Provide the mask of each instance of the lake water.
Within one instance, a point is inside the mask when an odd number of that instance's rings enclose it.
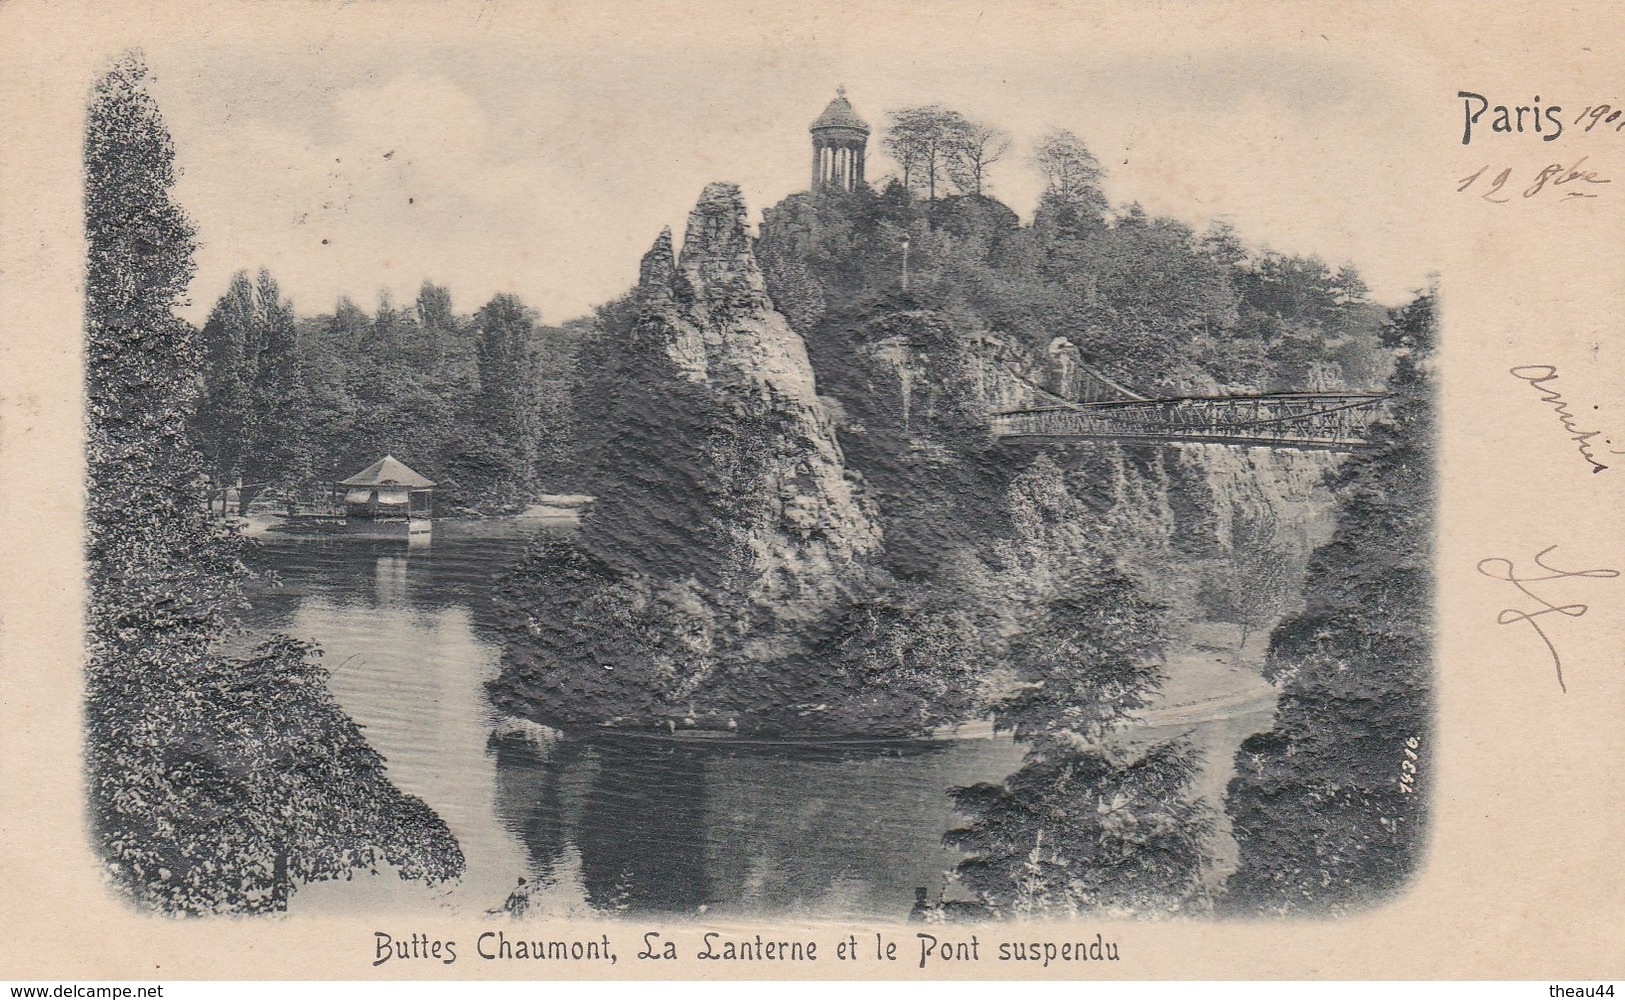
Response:
[[[394,783],[425,800],[446,821],[467,855],[467,873],[457,885],[428,889],[385,876],[301,887],[294,897],[295,910],[421,909],[427,901],[473,914],[500,906],[522,876],[532,883],[532,911],[567,916],[601,912],[903,919],[919,886],[937,892],[959,856],[941,845],[942,834],[959,823],[946,792],[950,787],[1000,779],[1018,767],[1021,749],[1002,737],[951,740],[926,748],[873,747],[821,752],[761,742],[698,745],[649,737],[605,741],[492,739],[495,719],[483,687],[499,670],[500,647],[489,621],[491,574],[516,558],[535,532],[573,530],[568,521],[437,522],[429,539],[369,540],[352,536],[258,535],[260,565],[276,573],[281,586],[252,588],[254,632],[282,631],[321,643],[335,696],[386,760]]]
[[[437,522],[430,536],[373,541],[355,536],[258,534],[260,566],[275,572],[279,586],[253,586],[252,632],[282,631],[321,644],[336,698],[386,760],[396,785],[424,799],[448,824],[468,859],[466,875],[455,885],[430,888],[382,875],[300,887],[294,910],[330,912],[420,910],[428,904],[475,915],[501,906],[522,876],[531,884],[531,913],[566,917],[609,913],[764,917],[904,919],[920,886],[937,895],[960,855],[942,846],[942,834],[960,824],[947,793],[953,787],[1003,779],[1019,766],[1022,749],[1004,737],[969,736],[924,746],[878,745],[819,751],[769,742],[694,743],[648,737],[578,740],[531,727],[540,738],[492,737],[499,726],[483,687],[499,670],[500,648],[490,621],[490,579],[539,532],[570,533],[568,519],[518,519],[486,522]],[[1256,674],[1215,649],[1186,649],[1174,656],[1166,705],[1151,712],[1141,737],[1190,733],[1209,754],[1199,793],[1219,810],[1237,744],[1270,725],[1274,697]],[[1223,828],[1214,849],[1219,877],[1233,857],[1234,847]]]

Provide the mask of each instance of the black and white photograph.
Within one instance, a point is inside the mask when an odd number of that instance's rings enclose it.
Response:
[[[550,125],[458,82],[456,66],[332,79],[315,107],[274,84],[183,113],[216,124],[203,142],[240,146],[241,172],[205,210],[184,198],[222,159],[189,160],[165,113],[212,82],[200,73],[170,97],[161,61],[126,52],[94,84],[86,125],[92,819],[112,887],[143,906],[194,914],[416,904],[502,914],[796,915],[950,922],[1026,917],[1324,912],[1364,908],[1401,889],[1421,857],[1428,783],[1394,780],[1395,749],[1427,742],[1431,683],[1432,355],[1437,304],[1425,270],[1380,296],[1336,246],[1277,249],[1222,212],[1194,223],[1113,194],[1121,154],[1076,119],[1020,136],[994,117],[996,101],[963,111],[923,84],[866,107],[861,77],[809,91],[799,116],[765,117],[751,137],[803,169],[755,192],[727,178],[723,149],[672,173],[721,172],[695,193],[674,188],[642,223],[649,243],[592,285],[625,284],[577,316],[542,306],[571,292],[550,275],[547,199]],[[522,228],[512,253],[447,263],[468,289],[413,269]],[[599,200],[617,201],[616,160],[592,164]],[[1141,83],[1176,91],[1203,81],[1148,66]],[[460,173],[500,173],[496,188],[461,189]],[[702,98],[684,114],[729,114]]]
[[[1485,331],[1484,449],[1497,459],[1451,474],[1512,482],[1527,433],[1575,485],[1528,486],[1506,510],[1559,509],[1568,489],[1612,489],[1621,398],[1576,360],[1618,348],[1525,349],[1513,313],[1456,290],[1444,212],[1559,228],[1609,207],[1612,118],[1573,93],[1436,74],[1328,31],[1225,21],[1223,8],[1151,6],[1139,23],[1068,9],[821,5],[802,11],[469,4],[439,31],[344,7],[250,14],[215,31],[101,31],[74,64],[79,331],[58,338],[75,365],[80,438],[53,494],[80,498],[78,663],[60,666],[79,722],[72,831],[94,866],[93,906],[148,928],[351,928],[329,945],[359,975],[501,965],[513,976],[661,975],[661,959],[727,965],[729,975],[827,977],[845,928],[917,975],[1120,976],[1140,932],[1343,934],[1404,907],[1439,856],[1443,798],[1496,793],[1443,782],[1495,734],[1485,726],[1443,754],[1442,649],[1460,671],[1538,716],[1607,704],[1606,638],[1618,620],[1617,551],[1534,528],[1444,561],[1442,398],[1480,377],[1447,380],[1443,330]],[[1444,610],[1519,668],[1442,641]],[[1529,281],[1526,317],[1557,322],[1558,287]],[[1409,128],[1442,153],[1398,154]]]

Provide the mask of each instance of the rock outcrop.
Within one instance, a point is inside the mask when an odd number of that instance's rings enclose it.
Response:
[[[814,330],[825,316],[827,303],[823,287],[806,262],[814,252],[818,215],[814,199],[806,194],[793,194],[778,205],[765,209],[761,229],[762,234],[756,252],[776,305],[800,331]]]
[[[746,227],[745,206],[736,185],[709,184],[691,214],[680,255],[675,253],[670,231],[663,231],[641,262],[632,333],[621,349],[634,357],[611,377],[619,380],[614,426],[645,426],[650,439],[637,455],[615,454],[597,485],[609,501],[588,528],[594,548],[615,561],[650,568],[645,554],[630,549],[651,544],[674,548],[653,575],[696,578],[726,609],[751,659],[768,660],[795,648],[799,626],[818,619],[868,586],[870,559],[882,542],[874,513],[847,471],[830,414],[820,399],[804,342],[770,300]],[[682,512],[679,524],[671,516],[654,542],[632,521],[655,517],[661,504]],[[615,492],[642,494],[637,504],[615,502]],[[667,414],[651,422],[650,412]]]

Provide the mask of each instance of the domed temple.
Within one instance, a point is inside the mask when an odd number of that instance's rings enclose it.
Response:
[[[812,191],[828,188],[850,191],[865,183],[865,154],[870,128],[857,114],[847,99],[844,87],[839,87],[836,95],[810,127],[813,148]]]

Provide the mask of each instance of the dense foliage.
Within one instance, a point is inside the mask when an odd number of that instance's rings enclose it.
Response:
[[[821,377],[841,382],[842,369],[864,360],[849,349],[860,331],[884,314],[906,308],[939,314],[959,345],[996,340],[1024,367],[1040,370],[1062,342],[1076,350],[1082,363],[1142,394],[1380,387],[1389,363],[1377,340],[1383,316],[1352,269],[1333,270],[1318,260],[1250,249],[1223,226],[1201,234],[1174,220],[1150,217],[1134,205],[1113,212],[1098,188],[1099,170],[1074,164],[1057,168],[1029,226],[1004,204],[987,196],[963,195],[917,200],[900,182],[879,193],[867,189],[794,196],[766,212],[760,250],[772,294],[806,338]],[[905,239],[908,245],[907,295],[900,297]],[[1069,155],[1093,161],[1080,146]]]
[[[454,314],[448,289],[425,281],[411,309],[396,308],[386,297],[371,315],[344,298],[329,315],[298,319],[267,271],[254,283],[239,273],[212,311],[203,331],[203,391],[195,426],[216,489],[244,483],[238,500],[243,510],[261,493],[277,501],[321,502],[336,482],[389,453],[436,482],[435,505],[441,514],[510,512],[532,504],[548,483],[567,491],[574,425],[568,384],[580,327],[543,328],[534,312],[512,295],[499,294],[469,317]]]
[[[1192,796],[1189,786],[1201,763],[1187,740],[1177,739],[1154,746],[1083,748],[1055,735],[1035,739],[1021,769],[998,785],[982,784],[954,791],[958,808],[976,818],[971,828],[949,832],[946,841],[972,855],[957,868],[957,877],[996,915],[1023,919],[1064,918],[1086,913],[1156,916],[1206,907],[1203,885],[1212,818]]]
[[[993,700],[995,723],[1029,745],[1022,767],[1000,784],[981,784],[953,792],[959,809],[972,819],[967,827],[950,832],[945,840],[970,855],[957,869],[958,879],[997,914],[1018,917],[1062,916],[1087,911],[1154,913],[1180,911],[1202,900],[1212,818],[1189,790],[1201,762],[1188,740],[1177,738],[1159,743],[1128,739],[1133,714],[1148,705],[1161,688],[1164,609],[1152,605],[1115,567],[1102,520],[1083,500],[1090,484],[1041,455],[1011,485],[1012,535],[993,545],[992,569],[1012,615],[1005,661],[1011,674],[1002,696]]]
[[[168,193],[174,181],[172,145],[137,56],[125,56],[94,87],[85,136],[85,219],[89,244],[86,291],[88,647],[86,721],[92,827],[113,883],[139,903],[174,913],[284,910],[295,885],[388,862],[408,878],[445,879],[459,875],[464,859],[445,825],[420,801],[393,788],[378,757],[333,699],[314,649],[280,636],[239,658],[221,652],[238,596],[240,541],[205,509],[205,465],[191,434],[203,419],[224,430],[209,457],[217,469],[274,417],[265,408],[284,370],[288,318],[272,284],[238,282],[213,319],[220,333],[206,363],[242,386],[241,398],[261,424],[198,413],[195,387],[206,362],[195,331],[173,314],[193,273],[194,230]],[[246,368],[241,345],[251,333],[270,374]]]
[[[315,491],[310,453],[300,424],[312,406],[306,390],[303,359],[298,354],[294,314],[269,272],[262,270],[254,284],[240,271],[211,312],[201,331],[204,388],[192,421],[191,433],[202,449],[212,488],[220,490],[239,481],[245,485],[238,495],[239,513],[244,513],[266,484],[276,484],[306,497]]]
[[[1400,887],[1419,862],[1424,843],[1430,769],[1416,765],[1431,733],[1433,601],[1432,542],[1435,527],[1434,400],[1431,359],[1436,330],[1435,298],[1431,293],[1396,311],[1383,331],[1384,342],[1400,355],[1391,384],[1395,398],[1390,422],[1379,429],[1377,450],[1353,457],[1336,473],[1331,484],[1338,499],[1338,533],[1314,554],[1305,588],[1307,609],[1274,629],[1265,672],[1282,689],[1275,728],[1246,740],[1238,754],[1228,801],[1242,862],[1229,881],[1229,906],[1240,911],[1336,911],[1369,904]]]

